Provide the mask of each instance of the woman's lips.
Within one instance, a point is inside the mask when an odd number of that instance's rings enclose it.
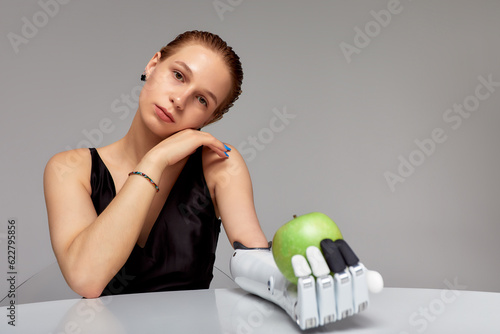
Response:
[[[156,105],[155,106],[155,111],[158,117],[165,122],[170,123],[175,123],[175,121],[172,115],[163,107]]]

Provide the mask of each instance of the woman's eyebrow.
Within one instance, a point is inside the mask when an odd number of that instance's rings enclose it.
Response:
[[[185,63],[181,61],[174,61],[174,63],[175,63],[183,68],[188,74],[188,75],[193,76],[193,73],[189,66]],[[210,91],[206,89],[202,90],[214,101],[217,106],[217,104],[218,102],[216,96]]]

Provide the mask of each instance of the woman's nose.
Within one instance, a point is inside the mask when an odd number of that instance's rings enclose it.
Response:
[[[187,92],[180,91],[176,91],[171,94],[170,99],[175,108],[179,110],[183,110],[185,106]]]

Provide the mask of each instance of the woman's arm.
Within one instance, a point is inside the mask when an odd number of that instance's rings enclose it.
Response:
[[[138,237],[149,208],[156,191],[149,183],[138,177],[129,177],[120,191],[101,215],[97,216],[90,195],[92,189],[88,189],[90,173],[90,154],[87,148],[77,154],[87,154],[89,159],[82,159],[80,164],[67,167],[67,159],[70,154],[75,154],[75,151],[63,152],[52,157],[47,164],[44,175],[44,188],[52,246],[62,272],[69,286],[77,293],[88,298],[98,297],[107,284],[123,265],[131,252]],[[159,180],[161,169],[152,162],[145,160],[136,167],[154,179]],[[61,172],[62,165],[66,169]]]
[[[91,161],[88,148],[56,154],[46,165],[44,176],[44,188],[52,246],[62,272],[69,286],[77,293],[88,298],[98,297],[108,283],[125,263],[136,243],[156,192],[155,188],[143,177],[128,177],[122,188],[104,211],[97,217],[91,198],[90,179]],[[191,130],[184,130],[163,141],[148,152],[134,169],[145,173],[159,184],[164,171],[193,152],[201,145],[207,145],[217,152],[216,157],[224,156],[224,144],[209,134]],[[88,159],[80,159],[78,163],[69,164],[71,154],[77,154],[82,157],[88,156]]]
[[[205,175],[207,179],[207,183],[213,187],[215,202],[217,208],[227,235],[232,246],[237,241],[248,247],[268,247],[268,242],[260,226],[254,205],[252,184],[249,172],[244,160],[240,153],[232,146],[228,145],[232,150],[228,153],[230,158],[225,160],[217,159],[214,154],[206,154],[204,160]]]

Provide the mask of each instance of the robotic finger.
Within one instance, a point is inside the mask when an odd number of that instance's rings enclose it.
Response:
[[[339,248],[338,244],[334,243],[331,239],[323,239],[320,244],[326,261],[333,274],[333,278],[335,287],[335,292],[338,320],[343,319],[354,314],[353,291],[353,282],[351,273]]]
[[[311,274],[311,269],[305,258],[301,255],[294,255],[292,258],[292,265],[295,275],[298,279],[297,286],[297,301],[295,313],[297,318],[296,320],[301,329],[307,329],[317,327],[319,322],[315,283],[315,279]]]
[[[317,299],[319,318],[319,325],[321,326],[337,320],[336,302],[335,299],[334,282],[332,277],[330,274],[330,270],[321,251],[316,246],[309,246],[306,251],[306,255],[313,272],[314,276],[316,276],[316,285]]]
[[[367,270],[344,239],[339,239],[334,242],[328,239],[324,239],[321,243],[326,258],[333,272],[339,273],[338,279],[340,280],[341,289],[345,287],[345,295],[347,299],[349,294],[347,291],[348,279],[351,283],[351,291],[352,309],[348,309],[346,305],[343,310],[342,317],[351,315],[365,310],[369,304],[369,299],[367,279]],[[344,285],[342,285],[342,279],[345,281]],[[340,272],[342,266],[345,268]]]

